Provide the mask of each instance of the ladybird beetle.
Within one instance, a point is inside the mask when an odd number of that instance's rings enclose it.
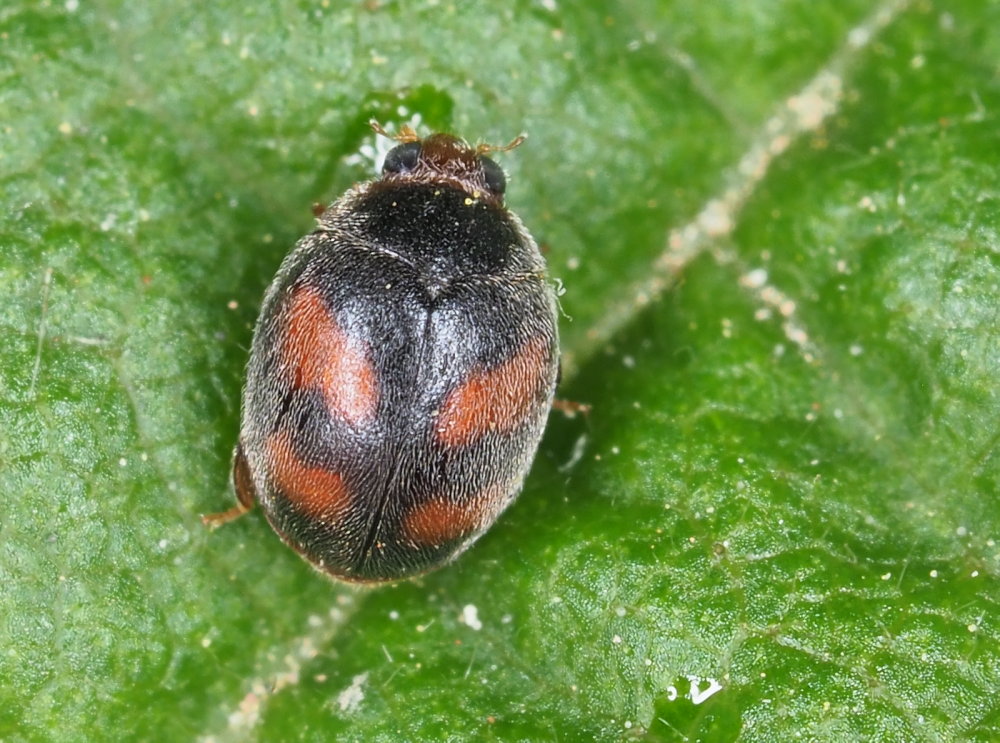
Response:
[[[552,403],[559,367],[556,303],[538,247],[517,216],[504,208],[505,173],[487,154],[519,145],[521,136],[505,147],[471,146],[454,136],[437,133],[422,139],[410,128],[403,126],[384,162],[381,178],[356,185],[319,215],[317,229],[298,242],[267,289],[254,333],[242,403],[242,423],[231,475],[239,505],[226,512],[203,517],[213,527],[248,511],[256,501],[279,536],[320,571],[343,581],[372,583],[404,579],[440,567],[470,546],[517,496],[536,451]],[[373,121],[376,133],[391,136]]]

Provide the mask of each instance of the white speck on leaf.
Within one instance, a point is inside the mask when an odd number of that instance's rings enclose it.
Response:
[[[337,701],[340,711],[351,713],[357,710],[364,699],[364,694],[363,687],[368,678],[368,672],[364,672],[353,677],[351,684],[338,694]]]
[[[861,47],[867,44],[870,39],[871,34],[870,30],[864,27],[857,27],[848,32],[848,43],[855,48]]]
[[[468,604],[463,607],[461,619],[467,626],[476,631],[482,630],[482,623],[478,616],[478,610],[476,606],[472,604]]]
[[[842,91],[842,82],[838,75],[827,72],[820,76],[819,84],[788,99],[787,105],[796,117],[800,128],[808,130],[814,129],[820,125],[822,121],[835,111]]]
[[[715,237],[728,234],[733,228],[731,209],[726,203],[720,200],[711,200],[697,217],[697,224],[705,234]]]
[[[588,438],[586,434],[581,434],[575,442],[569,459],[562,465],[558,468],[560,472],[566,472],[572,469],[582,458],[585,452]]]
[[[743,275],[740,279],[740,283],[744,286],[750,288],[759,288],[763,286],[767,283],[768,273],[766,269],[760,268],[756,268]]]
[[[699,676],[689,676],[687,677],[691,684],[689,696],[693,704],[698,705],[702,703],[715,694],[723,688],[719,682],[713,678],[705,679],[709,685],[703,690],[699,687],[702,680]]]

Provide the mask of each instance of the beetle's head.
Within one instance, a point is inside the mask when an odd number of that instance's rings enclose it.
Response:
[[[483,144],[473,146],[452,135],[440,132],[421,139],[410,126],[404,125],[397,134],[391,135],[373,120],[370,125],[378,133],[400,142],[387,153],[382,169],[382,179],[388,181],[441,182],[458,186],[475,198],[481,198],[502,205],[506,184],[506,176],[501,168],[487,153],[512,149],[524,141],[526,135],[520,135],[507,145],[500,147]]]

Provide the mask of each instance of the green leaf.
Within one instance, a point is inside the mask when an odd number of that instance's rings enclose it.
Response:
[[[1000,78],[1000,4],[993,0],[854,2],[405,4],[14,2],[0,10],[0,200],[0,491],[0,738],[7,740],[873,740],[1000,739],[1000,385]],[[227,480],[243,367],[259,300],[284,253],[311,226],[310,203],[329,200],[373,172],[371,116],[501,143],[526,130],[531,139],[501,159],[511,176],[509,202],[547,247],[552,276],[564,283],[564,396],[594,406],[587,418],[553,418],[522,497],[459,562],[417,581],[362,592],[326,581],[282,545],[257,513],[209,534],[198,515],[230,506]]]

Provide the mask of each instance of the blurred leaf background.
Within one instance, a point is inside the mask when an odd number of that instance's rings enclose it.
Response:
[[[213,3],[12,0],[0,12],[0,740],[549,741],[997,740],[1000,736],[1000,510],[1000,208],[1000,35],[1000,4],[992,0],[671,2],[559,3],[335,2]],[[526,130],[529,142],[501,158],[512,179],[508,201],[546,247],[552,276],[564,284],[565,397],[593,404],[588,419],[554,416],[523,495],[488,535],[454,565],[419,581],[365,592],[327,583],[281,544],[257,513],[209,535],[198,515],[228,506],[227,478],[247,346],[261,295],[284,253],[312,225],[310,207],[373,175],[376,139],[365,123],[372,115],[391,127],[408,121],[498,143]]]

